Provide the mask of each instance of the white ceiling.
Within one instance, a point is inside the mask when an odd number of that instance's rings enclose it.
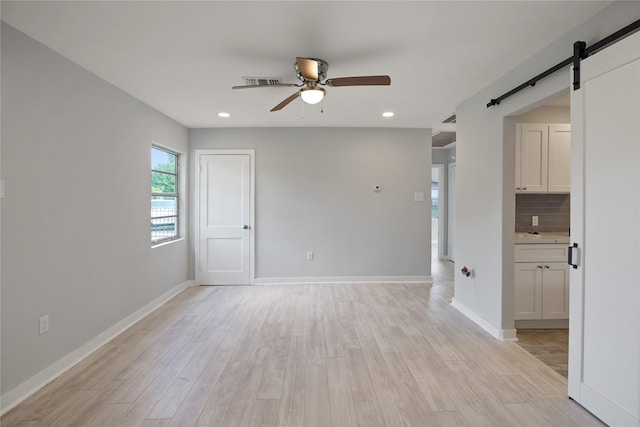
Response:
[[[457,105],[610,3],[602,1],[407,1],[256,1],[139,1],[69,1],[1,1],[2,20],[170,117],[188,127],[269,127],[273,126],[402,127],[422,128],[433,127],[454,112]],[[315,106],[305,105],[298,99],[280,112],[269,112],[271,108],[294,92],[296,88],[270,88],[232,90],[230,86],[244,84],[242,76],[281,77],[287,82],[297,83],[293,67],[295,56],[322,58],[329,62],[328,78],[388,73],[393,81],[390,87],[328,87],[325,102]],[[382,119],[381,112],[395,111],[395,118]],[[228,120],[216,117],[219,111],[230,112]],[[555,64],[540,64],[542,70]]]

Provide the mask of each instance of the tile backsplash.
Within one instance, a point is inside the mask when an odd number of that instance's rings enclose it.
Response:
[[[516,209],[515,232],[528,232],[533,230],[541,232],[565,232],[569,231],[570,223],[570,194],[516,194]],[[532,227],[532,221],[531,216],[538,215],[539,227]]]

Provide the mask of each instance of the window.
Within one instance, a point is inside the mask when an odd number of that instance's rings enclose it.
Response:
[[[178,161],[179,155],[166,149],[155,146],[152,146],[151,151],[151,243],[159,243],[172,240],[179,238],[178,220],[179,216],[179,204]]]

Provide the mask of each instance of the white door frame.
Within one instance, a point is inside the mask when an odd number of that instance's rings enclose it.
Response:
[[[447,248],[446,259],[450,260],[455,261],[455,259],[451,260],[450,247],[453,243],[454,253],[454,259],[455,257],[455,221],[450,221],[449,213],[451,212],[449,208],[451,205],[452,198],[455,203],[455,194],[456,190],[455,185],[453,186],[450,185],[450,179],[451,167],[457,168],[456,162],[452,162],[447,165],[447,233]],[[452,228],[454,232],[451,233]]]
[[[195,240],[194,244],[195,254],[195,278],[196,282],[200,281],[200,236],[200,178],[200,166],[201,156],[206,155],[249,155],[250,163],[250,230],[250,261],[249,266],[250,270],[249,277],[249,284],[253,285],[255,281],[255,150],[251,149],[196,149],[195,154],[194,173],[195,191],[191,193],[194,195],[194,212]]]
[[[445,169],[445,164],[438,163],[440,164],[432,164],[432,169],[437,167],[438,171],[439,186],[438,184],[438,213],[439,217],[438,222],[438,259],[443,260],[445,257],[445,250],[444,252],[446,234],[445,231],[445,225],[448,221],[447,217],[448,213],[444,202],[448,199],[445,192],[449,190],[446,184]],[[433,240],[433,235],[430,239]]]

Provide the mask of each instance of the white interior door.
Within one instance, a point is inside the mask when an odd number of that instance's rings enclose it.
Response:
[[[581,65],[581,90],[572,91],[571,104],[572,127],[571,204],[572,241],[579,245],[578,269],[571,268],[569,374],[569,395],[609,425],[622,426],[640,426],[640,283],[636,269],[640,258],[640,33],[636,33],[583,61]]]
[[[448,208],[447,210],[448,214],[447,253],[448,260],[455,260],[454,244],[455,238],[455,229],[456,207],[455,195],[456,179],[456,164],[451,162],[448,166]]]
[[[198,283],[204,285],[246,285],[252,283],[252,233],[252,153],[237,154],[224,154],[199,154],[198,211],[198,247],[196,265]]]

